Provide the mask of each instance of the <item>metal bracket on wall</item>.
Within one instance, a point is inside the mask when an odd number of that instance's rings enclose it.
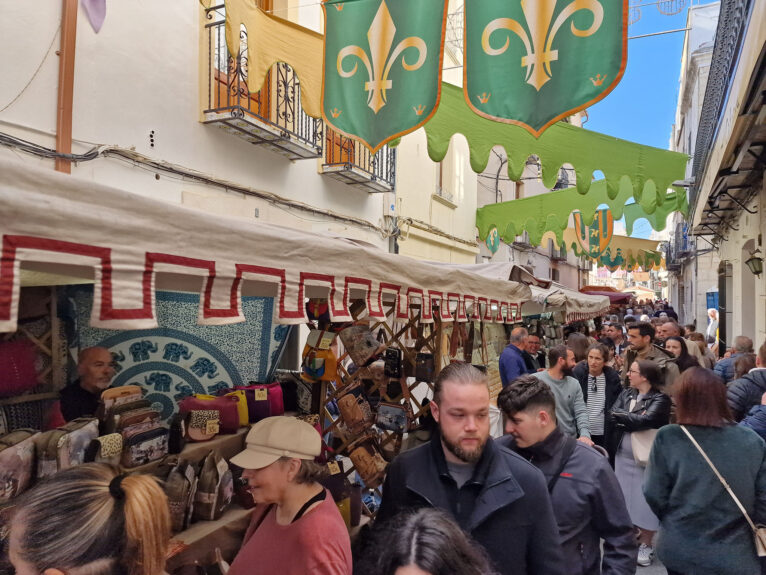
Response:
[[[729,193],[728,190],[723,190],[720,194],[728,196],[733,202],[739,206],[748,213],[753,215],[757,214],[757,209],[756,211],[752,211],[749,209],[736,198]]]

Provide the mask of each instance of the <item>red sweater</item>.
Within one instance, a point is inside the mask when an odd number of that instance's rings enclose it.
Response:
[[[241,549],[231,566],[227,575],[352,575],[352,559],[349,536],[344,522],[329,492],[327,492],[325,500],[290,525],[279,525],[276,521],[276,506],[269,510],[259,527],[255,528],[263,513],[256,508]]]

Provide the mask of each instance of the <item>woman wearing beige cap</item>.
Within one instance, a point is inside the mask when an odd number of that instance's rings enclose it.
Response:
[[[313,461],[321,453],[321,438],[312,425],[291,417],[279,416],[264,419],[253,426],[246,438],[246,448],[232,459],[232,463],[245,469],[242,476],[246,481],[257,505],[240,551],[231,566],[228,575],[248,575],[252,573],[285,575],[293,573],[331,575],[352,575],[352,560],[349,536],[344,522],[329,492],[316,481],[324,474],[324,468]]]

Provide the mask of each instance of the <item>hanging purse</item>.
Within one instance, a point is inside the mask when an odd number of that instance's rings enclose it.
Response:
[[[695,446],[737,506],[745,518],[752,531],[755,545],[758,557],[766,557],[766,526],[755,524],[740,501],[735,494],[728,483],[715,466],[689,431],[684,425],[679,426]]]
[[[211,521],[219,519],[230,504],[234,493],[233,477],[226,461],[216,451],[212,451],[206,456],[199,475],[195,497],[194,514],[193,519]]]
[[[411,418],[410,420],[411,413],[401,404],[381,402],[378,406],[376,418],[376,424],[378,428],[383,429],[397,433],[403,433],[409,429]]]
[[[384,477],[387,464],[380,453],[376,440],[370,436],[364,436],[351,443],[347,448],[348,455],[352,462],[357,472],[364,482],[365,486],[369,489],[373,489],[381,485]]]
[[[360,383],[355,383],[348,388],[343,395],[337,399],[338,408],[344,425],[352,434],[358,435],[368,428],[372,423],[372,411],[363,391],[363,388]]]
[[[432,380],[434,372],[434,357],[432,353],[420,352],[416,356],[415,371],[414,378],[420,382],[429,382]]]
[[[339,335],[343,344],[352,360],[357,367],[365,367],[380,357],[386,348],[385,344],[378,342],[370,329],[367,325],[360,324],[356,324],[342,330]]]
[[[390,347],[384,351],[384,375],[390,378],[398,378],[402,377],[402,363],[403,353],[401,349]]]

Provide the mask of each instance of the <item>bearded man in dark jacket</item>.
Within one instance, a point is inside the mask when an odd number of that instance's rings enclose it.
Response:
[[[470,364],[454,363],[442,369],[436,381],[431,411],[440,428],[430,443],[402,453],[389,466],[383,488],[382,500],[376,521],[384,521],[403,511],[423,507],[435,507],[446,512],[485,549],[497,572],[504,575],[572,575],[564,562],[551,502],[542,473],[524,459],[493,441],[489,434],[489,390],[487,376]]]
[[[761,403],[761,398],[766,389],[766,340],[759,349],[756,358],[756,367],[739,379],[733,381],[729,384],[727,394],[727,399],[729,406],[736,421],[740,421],[748,412],[752,407]]]

